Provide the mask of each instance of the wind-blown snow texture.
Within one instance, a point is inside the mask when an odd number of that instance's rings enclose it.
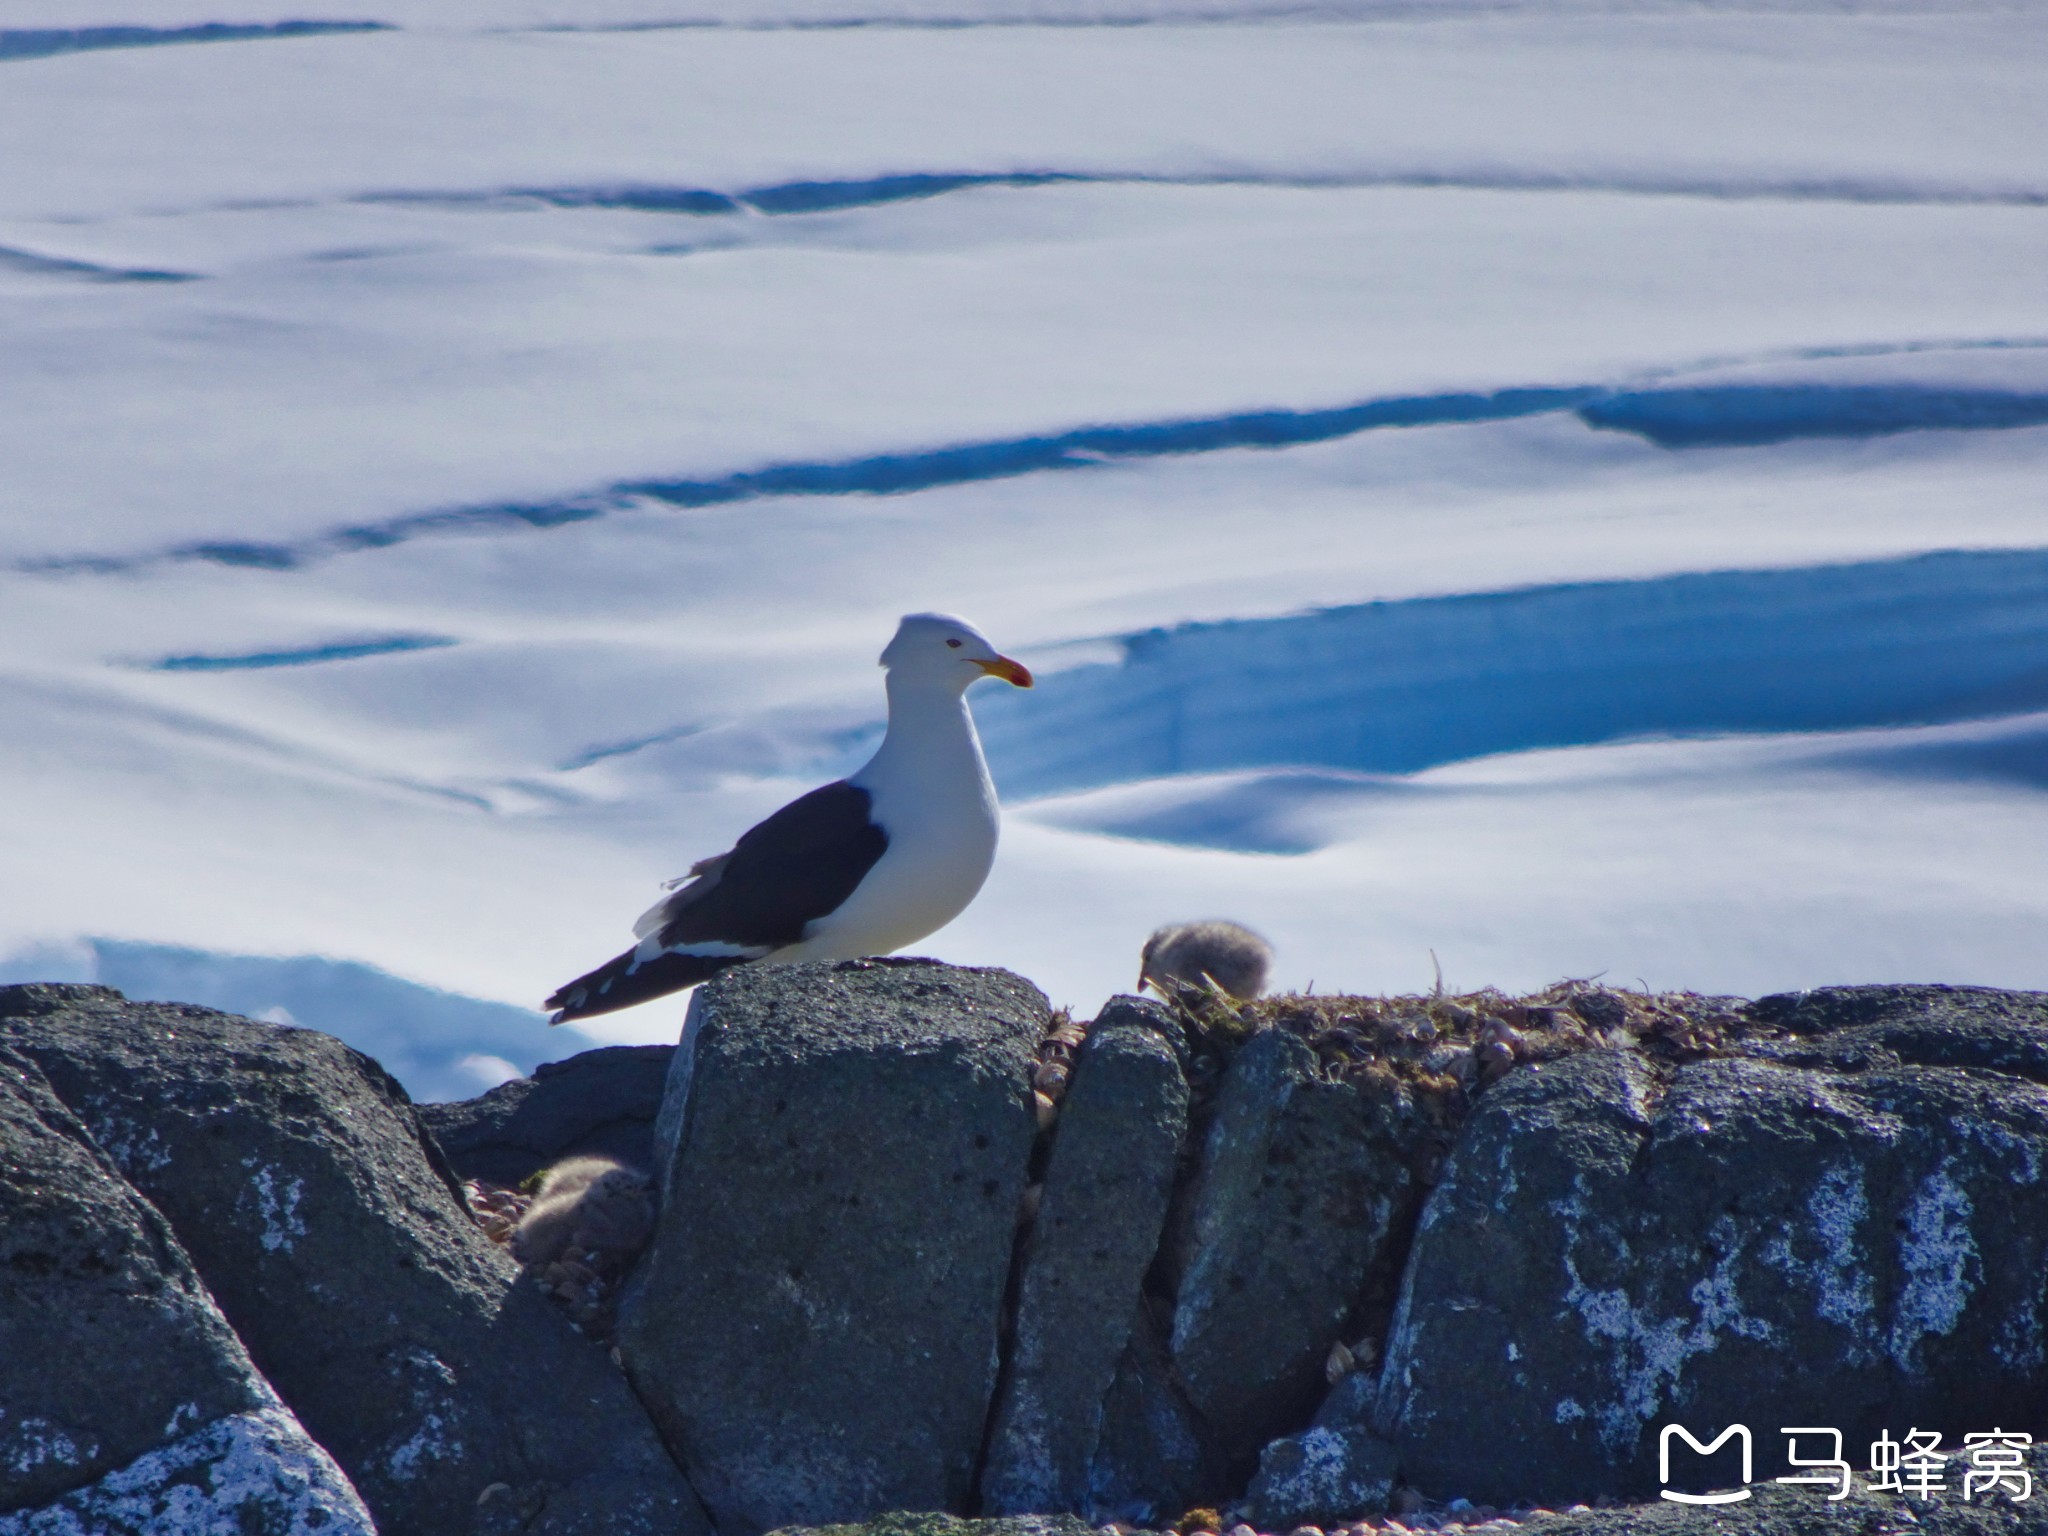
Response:
[[[1471,5],[866,0],[439,0],[310,16],[261,0],[15,0],[0,56],[0,177],[0,442],[9,516],[0,531],[0,950],[10,976],[50,969],[334,1030],[383,1058],[423,1098],[461,1093],[588,1041],[544,1029],[527,1007],[617,946],[659,883],[873,746],[882,709],[874,656],[902,610],[956,608],[1043,674],[1036,691],[974,693],[1010,818],[990,888],[929,950],[1019,968],[1082,1009],[1131,982],[1140,940],[1162,920],[1227,915],[1275,938],[1281,984],[1379,990],[1450,980],[1530,985],[1566,972],[1732,992],[1908,977],[2046,987],[2048,754],[2048,20],[2028,7]],[[604,1039],[672,1039],[680,1010],[664,1003],[602,1021]]]

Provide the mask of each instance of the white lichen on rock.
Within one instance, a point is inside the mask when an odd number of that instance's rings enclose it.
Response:
[[[266,1252],[291,1251],[294,1239],[305,1236],[308,1230],[299,1210],[304,1191],[304,1180],[295,1177],[279,1192],[274,1171],[267,1166],[257,1167],[254,1157],[243,1160],[244,1168],[255,1168],[252,1183],[257,1203],[257,1211],[263,1225],[260,1241]]]
[[[1895,1308],[1889,1342],[1891,1357],[1899,1368],[1916,1374],[1920,1371],[1919,1344],[1928,1334],[1950,1335],[1962,1319],[1971,1296],[1981,1281],[1982,1264],[1971,1228],[1974,1209],[1967,1194],[1951,1175],[1951,1163],[1947,1162],[1922,1181],[1904,1218],[1905,1228],[1900,1243],[1900,1262],[1904,1283]]]
[[[5,1406],[0,1404],[0,1462],[14,1476],[23,1476],[45,1465],[81,1466],[100,1454],[99,1444],[89,1440],[83,1447],[62,1426],[38,1415],[16,1415],[11,1419]]]
[[[1788,1234],[1774,1236],[1759,1253],[1763,1261],[1789,1278],[1812,1287],[1817,1315],[1844,1328],[1851,1335],[1843,1357],[1853,1364],[1867,1363],[1877,1345],[1879,1328],[1872,1282],[1872,1259],[1859,1234],[1870,1213],[1863,1168],[1851,1160],[1825,1170],[1807,1196],[1806,1208],[1821,1250],[1817,1259],[1800,1259]]]
[[[0,1516],[0,1536],[377,1536],[372,1519],[345,1475],[285,1408],[269,1407],[217,1421],[47,1505]]]

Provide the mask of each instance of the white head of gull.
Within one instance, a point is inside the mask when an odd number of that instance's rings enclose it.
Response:
[[[880,659],[886,673],[889,726],[874,756],[857,773],[801,796],[743,834],[729,851],[697,862],[633,927],[639,944],[557,990],[547,1001],[555,1023],[599,1015],[673,993],[736,965],[856,958],[892,952],[927,936],[955,918],[977,895],[992,866],[999,827],[998,805],[964,694],[983,676],[1029,688],[1032,675],[961,618],[927,612],[905,616]]]

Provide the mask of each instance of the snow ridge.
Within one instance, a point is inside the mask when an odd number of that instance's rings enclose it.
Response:
[[[690,510],[785,497],[890,496],[1045,472],[1087,469],[1104,463],[1242,449],[1275,449],[1330,441],[1373,430],[1502,421],[1572,410],[1590,427],[1634,433],[1664,449],[1757,446],[1810,438],[1861,438],[1919,430],[2003,430],[2048,424],[2048,392],[1901,383],[1757,383],[1629,389],[1589,385],[1528,387],[1383,398],[1323,409],[1274,409],[1174,420],[1082,426],[1065,431],[840,460],[792,461],[710,477],[622,481],[595,492],[551,502],[512,502],[434,510],[340,529],[295,541],[207,540],[140,555],[41,557],[16,563],[20,572],[112,574],[189,561],[284,571],[350,552],[387,548],[417,537],[475,531],[549,528],[593,520],[626,507],[651,504]]]
[[[223,42],[390,30],[394,24],[377,21],[330,21],[292,20],[266,24],[209,23],[179,27],[156,27],[133,25],[111,25],[56,29],[0,29],[0,61],[40,58],[72,52],[178,44]]]

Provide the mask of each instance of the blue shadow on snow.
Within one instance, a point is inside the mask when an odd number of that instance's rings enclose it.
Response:
[[[393,30],[391,24],[371,21],[316,21],[298,20],[267,24],[210,23],[178,27],[111,25],[63,29],[0,29],[0,61],[30,59],[83,51],[197,43],[223,42]]]
[[[194,654],[165,657],[148,664],[150,670],[173,672],[207,672],[255,670],[309,665],[451,647],[459,642],[453,637],[425,634],[405,634],[271,651],[221,655]]]
[[[1049,675],[1033,693],[988,692],[975,705],[994,774],[1006,795],[1025,798],[1166,776],[1283,766],[1397,775],[1483,755],[1665,735],[1798,732],[1940,723],[2048,709],[2048,550],[1937,553],[1898,560],[1781,570],[1713,572],[1368,604],[1282,618],[1193,625],[1129,636],[1124,661]]]
[[[1067,431],[843,460],[796,461],[709,477],[626,481],[565,500],[447,508],[334,531],[294,542],[208,541],[141,556],[63,557],[24,562],[21,570],[111,573],[169,561],[197,560],[256,569],[285,570],[338,554],[389,547],[420,536],[513,527],[544,528],[595,519],[638,502],[694,509],[791,496],[830,497],[896,495],[1029,474],[1236,449],[1276,449],[1339,439],[1369,430],[1495,422],[1573,410],[1591,427],[1629,431],[1665,448],[1760,445],[1805,438],[1864,437],[1921,429],[2003,429],[2048,423],[2048,393],[1900,386],[1734,385],[1616,391],[1593,386],[1539,387],[1384,398],[1317,410],[1268,410],[1157,422],[1082,426]]]

